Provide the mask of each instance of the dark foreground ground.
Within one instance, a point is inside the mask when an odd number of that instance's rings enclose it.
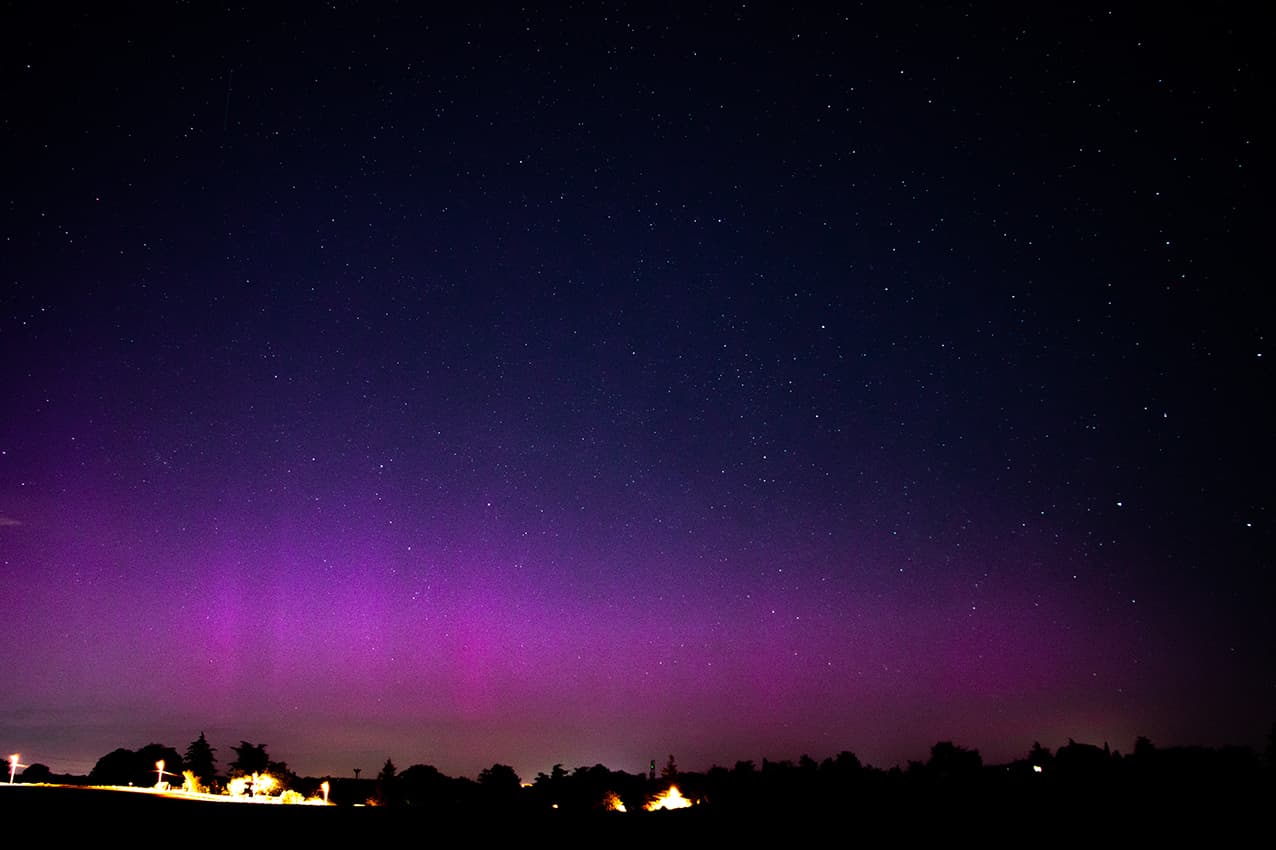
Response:
[[[610,814],[571,817],[555,812],[503,816],[491,813],[424,812],[410,809],[224,804],[162,798],[141,794],[80,788],[0,785],[0,823],[7,834],[29,836],[26,846],[78,844],[167,843],[174,838],[252,843],[263,840],[312,841],[324,846],[382,840],[441,842],[447,847],[470,841],[487,844],[495,840],[565,842],[638,847],[718,845],[725,840],[756,846],[773,842],[780,846],[879,843],[895,846],[931,846],[942,841],[1013,847],[1138,844],[1163,840],[1237,844],[1256,831],[1264,836],[1276,803],[1268,789],[1250,789],[1243,792],[1179,794],[1169,792],[1142,798],[1082,792],[1051,799],[934,797],[922,800],[846,800],[844,807],[809,811],[734,811],[708,806],[677,812]]]

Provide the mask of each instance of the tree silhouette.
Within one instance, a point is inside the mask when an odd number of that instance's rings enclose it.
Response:
[[[507,765],[495,764],[488,768],[482,770],[478,777],[479,786],[489,789],[497,789],[505,791],[516,790],[520,787],[520,778],[514,769]]]
[[[982,758],[977,750],[970,750],[956,745],[949,741],[941,741],[932,746],[930,759],[926,765],[926,769],[942,781],[960,777],[968,778],[978,774],[982,766]]]
[[[90,773],[89,778],[92,783],[104,785],[121,785],[152,786],[158,781],[156,763],[161,760],[165,762],[164,771],[169,774],[164,781],[172,781],[174,776],[180,777],[183,764],[181,756],[172,748],[152,743],[136,751],[120,748],[100,758]]]
[[[28,783],[43,783],[51,781],[51,770],[47,765],[40,763],[33,763],[24,770],[21,775],[22,781]]]
[[[751,761],[737,761],[732,769],[714,766],[706,773],[680,772],[671,754],[663,773],[666,781],[674,779],[684,794],[709,810],[753,815],[768,812],[802,815],[842,811],[849,799],[870,808],[881,805],[903,812],[906,807],[939,805],[951,812],[987,793],[1004,794],[1013,803],[1036,805],[1060,798],[1066,804],[1077,793],[1094,789],[1150,801],[1187,790],[1205,800],[1222,799],[1222,794],[1256,794],[1270,785],[1270,774],[1252,747],[1157,747],[1143,737],[1125,759],[1105,748],[1070,740],[1053,754],[1035,741],[1026,758],[985,770],[979,752],[943,740],[931,748],[929,760],[886,770],[862,763],[849,749],[818,762],[807,754],[796,761],[762,759],[761,770]],[[608,810],[621,800],[633,812],[662,787],[651,782],[648,773],[613,772],[601,764],[567,771],[560,762],[525,790],[512,766],[497,763],[482,771],[476,780],[448,777],[429,765],[414,765],[400,772],[389,758],[373,781],[333,781],[333,797],[340,802],[361,802],[371,797],[379,803],[449,816],[523,815],[556,810],[555,819]],[[177,783],[183,760],[173,749],[152,743],[136,751],[118,749],[99,759],[88,779],[98,784],[154,786],[157,761],[165,761],[165,781]],[[264,744],[237,745],[231,774],[266,773],[308,795],[317,792],[319,779],[297,780],[282,762],[270,761]],[[211,750],[203,733],[187,748],[187,761],[192,773],[211,765]],[[51,776],[46,766],[33,764],[22,777],[29,782]],[[1047,765],[1048,779],[1035,778],[1031,765]],[[277,794],[282,788],[261,784],[251,792]],[[52,776],[58,781],[76,782],[80,777]]]
[[[858,773],[862,768],[862,764],[859,758],[852,751],[844,750],[837,754],[834,761],[834,767],[839,773],[846,774]]]
[[[138,770],[146,776],[146,781],[137,781],[139,785],[153,785],[160,781],[181,784],[181,774],[184,767],[183,759],[175,749],[160,744],[152,743],[139,749],[136,754]],[[161,760],[164,764],[163,770],[164,774],[161,778],[157,772],[157,765]]]
[[[481,793],[486,803],[493,808],[509,808],[517,798],[521,785],[520,778],[514,769],[507,765],[495,764],[479,773],[477,782]]]
[[[413,764],[397,774],[396,791],[400,803],[404,805],[452,815],[472,804],[475,784],[467,779],[458,779],[447,776],[431,765]]]
[[[392,805],[398,803],[398,796],[396,792],[396,786],[397,768],[388,757],[377,777],[377,802],[382,805]]]
[[[561,804],[569,792],[568,773],[562,763],[555,763],[548,775],[543,772],[538,773],[533,783],[534,797],[538,805],[545,807]]]
[[[291,788],[296,784],[298,777],[296,773],[290,769],[287,763],[283,761],[268,760],[266,771],[278,781],[281,787],[286,788]]]
[[[252,745],[247,741],[241,740],[241,745],[232,747],[236,754],[236,757],[229,766],[233,775],[249,775],[255,773],[267,773],[270,763],[265,744]]]
[[[661,772],[662,779],[673,780],[677,778],[678,774],[678,767],[674,755],[670,754],[666,763]]]
[[[1110,765],[1112,758],[1105,750],[1094,745],[1076,742],[1070,737],[1068,743],[1058,748],[1054,756],[1054,767],[1061,776],[1092,779],[1102,775]]]
[[[215,777],[215,750],[206,742],[205,734],[201,731],[200,737],[189,744],[186,750],[184,758],[185,768],[190,771],[205,785],[209,785]]]
[[[135,777],[137,760],[134,751],[124,748],[119,748],[98,759],[89,775],[89,781],[94,784],[101,785],[123,785],[132,784]]]
[[[1039,767],[1044,769],[1051,765],[1053,761],[1053,756],[1048,748],[1042,747],[1041,742],[1034,741],[1033,745],[1027,756],[1029,762],[1034,768]]]

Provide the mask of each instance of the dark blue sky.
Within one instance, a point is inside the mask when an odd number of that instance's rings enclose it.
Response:
[[[460,774],[503,760],[528,775],[560,761],[635,770],[672,750],[685,767],[849,749],[889,766],[950,738],[997,760],[1067,740],[1256,743],[1276,716],[1271,607],[1269,299],[1263,298],[1269,105],[1254,21],[1235,8],[1147,15],[1129,10],[724,4],[702,9],[616,5],[435,11],[412,3],[275,8],[163,8],[3,12],[5,189],[0,334],[0,597],[17,649],[0,660],[0,744],[60,770],[83,770],[114,746],[254,739],[306,773],[424,761]]]

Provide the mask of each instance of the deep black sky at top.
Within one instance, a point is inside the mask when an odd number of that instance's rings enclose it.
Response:
[[[4,192],[0,329],[0,602],[23,649],[4,654],[0,743],[69,770],[114,747],[217,730],[223,741],[264,740],[304,771],[345,771],[350,760],[426,761],[462,773],[502,759],[525,773],[561,761],[635,769],[672,748],[685,766],[849,748],[889,765],[949,736],[1000,759],[1069,737],[1256,742],[1276,715],[1271,580],[1269,299],[1264,298],[1271,104],[1255,21],[1238,8],[1148,13],[1125,10],[747,4],[701,8],[625,6],[440,9],[394,3],[272,9],[175,6],[3,12]]]

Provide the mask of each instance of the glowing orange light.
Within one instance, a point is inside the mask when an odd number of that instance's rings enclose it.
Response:
[[[647,811],[654,811],[662,809],[669,810],[687,808],[692,807],[692,801],[684,797],[675,784],[644,806]]]
[[[254,796],[269,796],[272,790],[279,786],[279,781],[269,774],[253,774],[253,792]]]
[[[623,802],[618,795],[613,792],[608,792],[604,795],[603,802],[603,807],[605,811],[609,811],[626,812],[626,808]]]
[[[198,794],[205,793],[206,789],[192,770],[185,770],[182,775],[184,780],[182,787],[182,791],[189,794]]]
[[[329,796],[330,786],[329,782],[325,780],[325,781],[321,783],[320,787],[323,797],[323,802],[326,806],[329,801]]]
[[[249,776],[241,776],[232,778],[227,784],[227,790],[230,795],[236,797],[269,797],[272,791],[277,789],[281,790],[279,781],[274,777],[268,774],[253,773]]]

